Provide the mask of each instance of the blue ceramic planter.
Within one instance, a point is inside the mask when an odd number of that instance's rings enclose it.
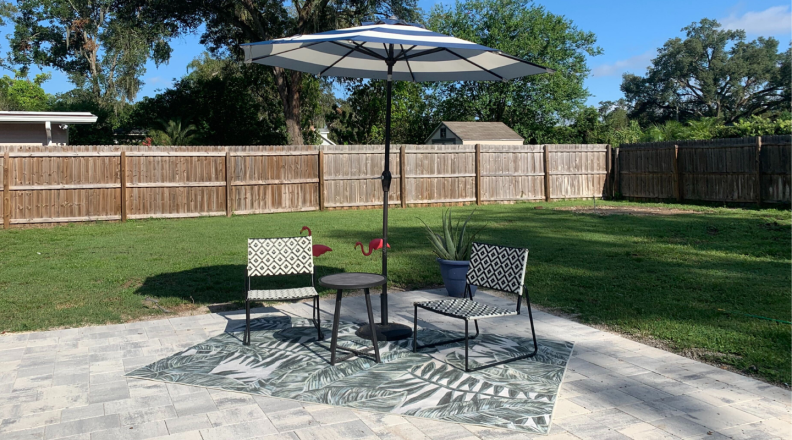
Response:
[[[466,275],[469,267],[469,261],[462,261],[446,260],[439,258],[437,258],[444,283],[449,296],[454,297],[464,297]],[[471,286],[471,292],[474,296],[476,291],[476,286]]]

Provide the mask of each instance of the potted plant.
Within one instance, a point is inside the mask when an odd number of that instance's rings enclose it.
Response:
[[[473,233],[468,230],[468,224],[475,210],[470,214],[461,226],[459,220],[454,226],[451,216],[451,210],[447,209],[442,216],[442,234],[434,232],[426,223],[421,220],[424,225],[431,245],[439,263],[442,277],[449,296],[456,297],[463,297],[465,293],[466,276],[469,266],[471,247],[475,237],[481,229]],[[476,286],[471,286],[471,294],[475,294]]]

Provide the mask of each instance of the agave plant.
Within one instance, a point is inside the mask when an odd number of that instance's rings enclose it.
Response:
[[[470,213],[467,218],[461,226],[458,220],[455,226],[452,221],[451,210],[449,209],[442,214],[442,234],[436,233],[422,220],[434,253],[440,258],[445,260],[462,261],[469,261],[472,243],[476,236],[481,230],[471,233],[467,230],[468,224],[475,210]]]

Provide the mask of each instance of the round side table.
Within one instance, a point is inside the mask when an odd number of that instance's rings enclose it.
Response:
[[[363,290],[365,298],[369,323],[370,327],[375,328],[375,323],[372,310],[369,288],[384,285],[387,281],[385,277],[379,274],[363,273],[342,273],[325,276],[318,280],[321,286],[337,290],[331,344],[331,365],[335,365],[335,361],[343,361],[357,355],[362,355],[373,349],[377,364],[381,362],[380,357],[376,332],[371,333],[371,339],[374,346],[359,350],[341,347],[337,347],[337,343],[342,297],[343,290]],[[339,349],[353,353],[336,360],[336,351],[336,350]]]

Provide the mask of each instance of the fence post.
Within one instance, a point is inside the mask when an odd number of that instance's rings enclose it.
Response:
[[[406,208],[407,204],[406,176],[406,146],[402,145],[400,149],[400,169],[399,173],[400,179],[400,199],[402,208]]]
[[[673,188],[675,198],[678,203],[682,201],[681,192],[681,174],[680,172],[678,151],[679,151],[678,145],[674,145],[673,173],[674,173]]]
[[[761,136],[757,136],[756,141],[756,157],[755,161],[756,173],[756,187],[757,207],[761,207],[762,203],[762,196],[761,192],[762,190],[761,177],[762,179],[761,154],[762,140]]]
[[[544,171],[545,193],[545,199],[548,203],[551,199],[550,181],[549,160],[549,152],[548,145],[543,145]]]
[[[122,150],[120,153],[120,205],[121,221],[126,223],[127,219],[127,178],[126,180],[127,169],[126,152]]]
[[[3,171],[4,178],[3,187],[3,225],[4,229],[8,229],[10,227],[11,205],[10,194],[11,172],[9,151],[7,149],[4,154]]]
[[[482,191],[481,178],[482,180],[481,167],[481,145],[476,143],[475,148],[475,183],[476,205],[481,205],[482,199],[481,195]]]
[[[325,208],[325,191],[324,168],[324,152],[321,148],[318,152],[318,187],[319,209],[323,211]]]
[[[226,179],[225,194],[225,198],[226,216],[231,218],[234,208],[233,203],[232,190],[232,186],[231,159],[231,155],[230,151],[226,148],[225,163]]]
[[[602,198],[604,199],[607,197],[612,198],[611,194],[612,190],[612,166],[611,168],[612,160],[612,149],[610,144],[606,144],[606,158],[605,163],[606,171],[605,188],[603,188],[603,193]]]
[[[621,197],[620,178],[620,149],[621,148],[617,147],[614,152],[613,177],[613,197],[615,200],[617,193]]]

